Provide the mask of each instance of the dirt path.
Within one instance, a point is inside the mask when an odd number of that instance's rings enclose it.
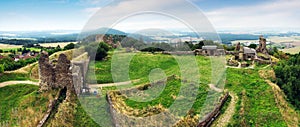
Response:
[[[88,84],[90,88],[99,88],[106,87],[117,86],[128,85],[135,82],[138,82],[140,80],[133,80],[131,81],[122,82],[112,83],[98,84]]]
[[[210,89],[215,91],[218,92],[223,92],[223,89],[218,88],[213,84],[209,84]]]
[[[230,103],[224,113],[214,122],[213,126],[216,127],[223,127],[227,126],[227,125],[235,112],[235,108],[238,98],[238,97],[235,93],[229,92],[230,97],[231,95],[231,99]]]
[[[289,127],[297,127],[299,122],[298,120],[299,120],[297,112],[292,108],[290,107],[288,102],[286,101],[284,93],[281,90],[277,85],[273,83],[269,80],[266,80],[267,83],[271,86],[274,93],[276,104],[280,111],[280,112],[286,123]]]
[[[40,83],[31,81],[27,80],[29,81],[9,81],[0,83],[0,88],[3,87],[10,85],[22,84],[26,84],[39,85],[39,84]]]

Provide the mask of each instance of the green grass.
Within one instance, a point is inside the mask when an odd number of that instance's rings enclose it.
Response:
[[[206,98],[207,94],[207,85],[202,85],[204,84],[198,85],[196,84],[192,85],[185,83],[181,83],[181,80],[177,79],[170,79],[172,80],[168,80],[165,87],[159,86],[163,84],[160,84],[156,86],[150,86],[152,87],[146,90],[143,90],[143,95],[145,96],[137,97],[132,97],[127,94],[128,98],[126,98],[125,103],[129,106],[136,109],[141,109],[146,108],[149,106],[155,106],[161,104],[164,108],[168,108],[174,104],[175,99],[177,104],[178,105],[182,106],[186,106],[186,104],[187,100],[191,100],[190,102],[194,102],[192,100],[195,100],[195,103],[193,105],[191,110],[195,111],[195,113],[199,114],[201,110],[201,108]],[[191,92],[190,89],[197,89],[198,87],[198,91],[192,91],[195,92],[194,96],[189,96],[191,94],[181,94],[179,97],[179,92],[186,93]],[[179,107],[178,106],[176,110],[184,109],[185,108]],[[154,99],[150,101],[145,101],[145,99]],[[140,102],[138,102],[134,100],[138,100]],[[156,97],[155,95],[160,95]],[[184,95],[188,95],[188,96],[184,96]]]
[[[163,70],[167,77],[175,74],[180,76],[181,73],[189,74],[191,68],[185,69],[180,70],[177,59],[182,59],[184,62],[184,59],[190,59],[183,56],[175,58],[171,55],[155,54],[155,55],[148,53],[138,53],[132,57],[131,61],[126,66],[124,61],[128,60],[132,54],[128,53],[122,54],[118,54],[117,58],[112,66],[112,53],[110,53],[107,60],[103,61],[97,61],[89,66],[91,69],[95,69],[95,78],[90,72],[88,78],[90,82],[96,79],[97,83],[106,83],[119,82],[133,80],[138,79],[143,80],[137,84],[145,83],[149,82],[149,75],[153,69],[159,68]],[[201,82],[205,84],[210,82],[211,76],[211,62],[208,58],[201,56],[196,56],[196,64],[198,64]],[[125,77],[123,73],[118,72],[123,72],[127,69],[128,70],[129,78]],[[117,81],[113,81],[112,71],[115,75],[115,77],[122,77]],[[186,64],[193,64],[188,62]]]
[[[106,100],[105,96],[83,96],[78,98],[80,99],[77,101],[77,105],[78,105],[76,109],[74,125],[76,127],[88,126],[97,127],[101,125],[105,127],[106,126],[112,126],[111,117],[108,108],[108,104]]]
[[[0,121],[3,121],[10,120],[11,116],[12,109],[17,108],[20,102],[28,95],[30,95],[30,94],[38,89],[38,87],[33,85],[17,84],[19,85],[8,86],[0,88],[0,105],[1,105],[0,109],[1,113],[0,111],[1,116],[0,117]]]
[[[30,79],[28,75],[29,74],[19,73],[2,73],[4,74],[0,74],[0,82],[2,82],[14,80],[29,80]]]
[[[271,87],[258,75],[258,70],[242,69],[227,69],[227,79],[226,88],[234,92],[238,95],[239,99],[236,107],[236,111],[233,117],[233,121],[231,122],[229,126],[237,126],[241,125],[256,126],[287,126],[281,115],[279,110],[276,106],[275,99]],[[242,91],[245,91],[245,95],[243,97]],[[243,108],[241,103],[245,103]],[[240,112],[245,112],[242,116]]]

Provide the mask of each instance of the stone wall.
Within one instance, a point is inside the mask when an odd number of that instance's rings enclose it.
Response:
[[[89,62],[90,61],[78,62],[74,62],[74,63],[69,60],[65,54],[60,54],[58,60],[49,61],[49,57],[47,53],[42,53],[40,58],[39,61],[39,70],[40,84],[39,82],[40,87],[39,91],[47,91],[53,89],[60,89],[67,88],[67,98],[71,96],[70,95],[74,94],[75,95],[76,93],[79,94],[82,92],[83,87],[88,88],[85,84],[84,82],[85,78],[85,73],[86,73]]]
[[[262,36],[260,36],[259,41],[259,45],[257,49],[257,53],[258,52],[265,54],[268,54],[268,51],[266,47],[266,39]]]

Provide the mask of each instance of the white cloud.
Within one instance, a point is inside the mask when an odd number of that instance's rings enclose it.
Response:
[[[88,17],[90,17],[96,13],[100,8],[101,10],[101,7],[94,7],[90,8],[87,8],[82,11],[88,15]]]
[[[135,29],[138,31],[144,28],[148,28],[150,27],[155,28],[159,27],[163,29],[172,27],[173,28],[179,27],[178,28],[182,27],[182,25],[172,23],[167,23],[168,19],[166,18],[161,18],[161,17],[171,17],[172,20],[176,20],[182,23],[182,21],[187,24],[191,26],[193,29],[197,29],[197,31],[214,32],[210,24],[207,19],[200,10],[190,3],[185,0],[124,0],[120,1],[117,1],[107,6],[101,8],[90,20],[87,24],[85,28],[86,30],[99,28],[102,27],[110,27],[114,24],[115,25],[125,20],[130,18],[134,18],[136,20],[128,20],[131,22],[126,22],[126,24],[118,25],[121,30],[126,31]],[[148,17],[150,13],[158,16],[150,18]],[[137,13],[139,20],[135,18]],[[146,16],[140,16],[144,14]],[[160,17],[159,19],[156,17]]]
[[[300,27],[300,14],[299,16],[300,0],[277,0],[270,2],[266,2],[262,4],[250,6],[233,7],[223,8],[211,11],[205,13],[213,24],[214,24],[216,28],[222,29],[235,28],[239,29],[240,28],[250,28],[248,27],[257,28],[287,28]]]

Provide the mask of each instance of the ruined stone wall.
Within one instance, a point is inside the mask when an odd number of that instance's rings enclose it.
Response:
[[[40,91],[46,91],[51,89],[51,88],[55,87],[55,74],[53,65],[49,63],[49,58],[48,54],[44,53],[42,53],[39,60],[39,73],[40,87]]]
[[[40,84],[40,91],[47,91],[53,89],[58,89],[67,88],[67,99],[70,95],[74,94],[75,95],[76,93],[79,94],[81,93],[83,88],[87,88],[89,87],[85,85],[85,77],[84,79],[88,67],[89,61],[71,62],[67,57],[65,54],[60,54],[58,60],[54,62],[55,61],[51,62],[50,63],[48,54],[44,53],[43,52],[39,60],[39,64]]]
[[[72,81],[72,75],[70,69],[71,64],[70,60],[68,60],[66,55],[64,54],[60,54],[58,59],[57,62],[58,63],[50,63],[48,54],[43,52],[39,60],[39,64],[40,84],[40,91],[47,91],[53,89],[58,89],[67,88],[67,93],[72,94],[74,90],[73,82]]]
[[[257,49],[257,53],[258,52],[265,54],[268,54],[268,51],[266,47],[266,39],[262,36],[260,36],[259,41],[259,45]]]

